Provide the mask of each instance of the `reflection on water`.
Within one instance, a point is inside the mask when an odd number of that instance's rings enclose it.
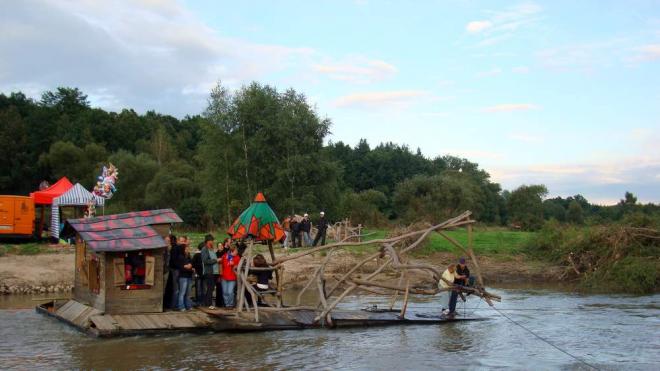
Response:
[[[400,326],[359,329],[313,330],[234,334],[191,334],[122,338],[103,340],[87,337],[57,321],[38,315],[31,309],[0,309],[0,363],[2,369],[138,368],[161,369],[240,368],[313,369],[427,369],[450,368],[588,369],[578,362],[537,339],[498,314],[477,298],[472,298],[459,310],[464,314],[490,318],[485,321],[426,326]],[[546,290],[533,291],[527,288],[494,290],[504,298],[498,308],[523,325],[566,350],[603,369],[656,369],[660,361],[660,295],[640,297],[595,295],[589,296]],[[342,306],[349,308],[357,308],[375,304],[381,307],[387,306],[387,300],[370,296],[358,296]],[[409,310],[422,313],[437,312],[438,304],[436,298],[420,298],[410,305]],[[32,307],[35,302],[29,297],[12,300],[14,307]],[[0,304],[6,308],[8,304],[6,297]]]

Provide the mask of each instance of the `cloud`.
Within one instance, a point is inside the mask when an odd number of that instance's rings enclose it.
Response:
[[[551,197],[558,196],[564,197],[579,194],[583,195],[592,202],[605,203],[617,203],[617,199],[611,198],[614,193],[622,196],[626,191],[630,191],[637,195],[642,202],[660,202],[660,178],[655,174],[660,174],[660,158],[647,158],[643,156],[637,156],[620,159],[587,163],[561,164],[548,164],[512,167],[501,167],[488,170],[494,181],[501,183],[505,189],[512,190],[523,184],[544,184],[548,187]]]
[[[634,48],[634,55],[630,59],[631,61],[636,62],[646,62],[651,61],[660,60],[660,44],[649,44]]]
[[[502,112],[525,111],[537,109],[540,107],[538,105],[526,103],[512,103],[510,104],[500,104],[488,107],[482,109],[483,112],[492,112],[497,113]]]
[[[610,39],[593,42],[569,44],[541,50],[536,53],[536,57],[544,68],[555,71],[562,72],[576,72],[591,73],[595,71],[610,68],[619,64],[626,59],[627,44],[631,41],[625,38],[614,38]]]
[[[477,74],[477,77],[481,78],[486,77],[492,77],[500,75],[502,73],[502,69],[501,69],[497,67],[486,71],[481,72]]]
[[[363,57],[360,57],[337,63],[330,63],[316,64],[312,67],[314,71],[327,76],[332,79],[354,83],[368,83],[382,80],[390,77],[398,72],[397,68],[391,64],[381,60],[368,60]]]
[[[535,135],[524,133],[512,133],[508,135],[508,138],[514,140],[529,143],[535,143],[543,141],[543,137]]]
[[[0,63],[0,91],[7,92],[21,90],[37,98],[42,92],[61,86],[77,86],[88,95],[93,105],[116,111],[130,106],[139,112],[154,110],[179,117],[203,112],[210,89],[220,80],[226,87],[235,88],[253,80],[290,84],[293,78],[323,75],[332,79],[365,83],[386,79],[398,73],[396,67],[388,62],[363,56],[332,57],[310,47],[259,43],[223,35],[205,24],[177,0],[121,0],[109,2],[86,0],[76,2],[49,0],[27,0],[6,5],[0,13],[0,50],[4,51]]]
[[[490,16],[486,19],[469,22],[465,28],[468,33],[481,37],[483,39],[476,45],[481,46],[487,46],[497,44],[510,38],[520,29],[533,25],[538,19],[538,14],[543,10],[540,6],[531,2],[527,2],[510,7],[502,11],[489,11]]]
[[[525,66],[519,66],[511,69],[512,72],[515,73],[521,74],[525,74],[529,73],[529,68]]]
[[[430,93],[422,90],[400,90],[396,91],[379,91],[356,93],[340,97],[334,101],[334,106],[342,108],[366,108],[370,109],[377,108],[399,108],[406,107],[418,101],[430,98]]]
[[[466,30],[470,33],[478,33],[489,28],[493,26],[492,22],[488,21],[470,21],[466,26]]]
[[[176,1],[123,1],[107,2],[85,1],[72,3],[50,0],[33,0],[12,3],[0,13],[0,48],[5,53],[0,64],[0,90],[6,91],[38,86],[40,91],[53,89],[58,86],[76,86],[88,94],[93,104],[111,110],[132,107],[139,111],[154,110],[179,116],[201,113],[210,89],[220,78],[227,86],[236,87],[246,81],[263,78],[273,73],[306,68],[316,53],[313,49],[254,43],[239,39],[221,36],[201,22]]]

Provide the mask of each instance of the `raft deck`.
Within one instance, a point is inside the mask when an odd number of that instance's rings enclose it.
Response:
[[[184,312],[175,311],[159,313],[129,314],[106,314],[96,309],[73,300],[69,300],[60,305],[54,302],[45,303],[36,307],[37,312],[53,317],[93,336],[105,337],[167,333],[206,331],[223,332],[270,331],[330,327],[359,327],[418,324],[427,325],[465,321],[482,320],[477,318],[458,316],[450,318],[434,314],[414,313],[408,312],[405,318],[399,318],[399,311],[338,310],[331,313],[332,326],[321,322],[315,322],[314,318],[321,312],[308,309],[298,309],[285,311],[277,310],[260,310],[258,323],[254,319],[253,313],[249,312],[238,313],[234,310],[220,309],[211,310],[206,308],[195,309]]]

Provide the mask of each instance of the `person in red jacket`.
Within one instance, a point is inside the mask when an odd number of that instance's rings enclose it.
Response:
[[[237,274],[237,268],[240,261],[240,257],[238,253],[236,244],[232,244],[229,251],[222,256],[222,265],[221,282],[224,301],[225,306],[229,308],[235,307],[235,297]]]

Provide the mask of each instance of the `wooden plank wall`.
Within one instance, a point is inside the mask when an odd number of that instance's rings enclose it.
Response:
[[[95,308],[100,311],[105,311],[105,300],[106,296],[105,289],[105,279],[106,273],[105,254],[103,253],[96,254],[87,249],[82,249],[78,247],[76,249],[76,260],[74,283],[73,298],[79,302]],[[99,260],[99,267],[100,285],[98,294],[89,290],[88,279],[84,279],[82,270],[88,271],[88,262],[92,259],[92,255],[95,255]],[[82,266],[78,267],[79,255],[81,252],[85,252],[85,255]],[[79,240],[79,236],[77,236],[77,240]]]
[[[150,313],[162,312],[162,308],[164,289],[163,268],[164,248],[150,250],[155,259],[154,285],[150,289],[132,290],[123,290],[119,287],[113,285],[113,272],[112,261],[114,258],[123,256],[123,253],[106,253],[105,272],[105,312],[109,314]]]

